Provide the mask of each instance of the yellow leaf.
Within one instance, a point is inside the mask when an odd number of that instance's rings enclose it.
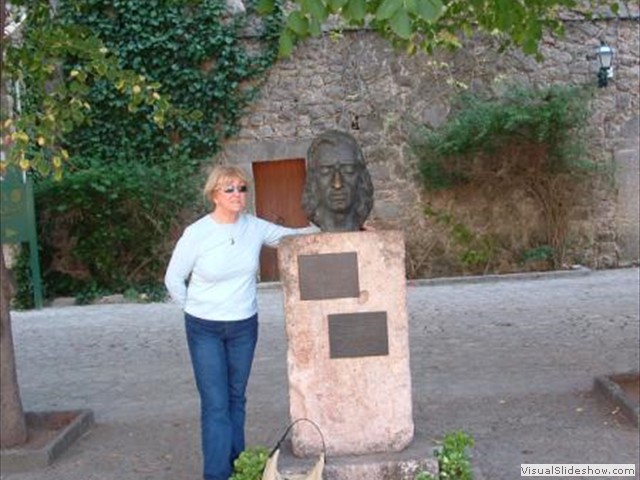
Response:
[[[30,163],[28,159],[22,158],[19,163],[20,168],[24,171],[28,170],[30,165]]]
[[[52,163],[55,168],[57,168],[61,167],[62,163],[61,158],[58,156],[54,156],[52,159]]]
[[[70,77],[73,78],[74,78],[79,75],[79,71],[74,69],[70,73]]]
[[[4,123],[3,127],[5,128],[9,128],[12,124],[12,119],[7,119]]]
[[[61,152],[62,157],[66,160],[69,158],[69,155],[67,150],[66,149],[62,149]]]
[[[164,116],[160,115],[161,114],[157,114],[153,116],[153,121],[161,128],[163,128],[164,124]]]
[[[21,131],[15,131],[17,132],[13,132],[11,136],[14,141],[20,141],[26,143],[29,141],[29,137],[25,132]]]
[[[134,95],[135,94],[139,94],[141,91],[141,87],[139,85],[135,85],[132,90],[133,90]]]
[[[39,146],[44,146],[45,144],[45,138],[43,136],[39,136],[37,139],[37,142]]]

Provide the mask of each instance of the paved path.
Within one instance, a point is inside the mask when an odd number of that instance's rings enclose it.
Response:
[[[593,377],[639,369],[639,272],[638,268],[521,278],[473,279],[461,282],[422,282],[408,286],[411,333],[411,360],[414,396],[414,416],[418,439],[438,440],[445,432],[463,428],[477,440],[473,455],[478,480],[512,480],[520,477],[520,463],[637,463],[640,452],[637,428],[615,411],[612,406],[592,393]],[[95,412],[96,426],[51,467],[35,472],[1,475],[2,480],[195,480],[199,478],[198,406],[185,344],[180,310],[172,304],[124,304],[58,308],[12,313],[22,396],[26,410],[38,411],[89,408]],[[261,335],[249,391],[248,440],[251,444],[272,445],[287,422],[286,356],[281,291],[276,288],[260,289]]]

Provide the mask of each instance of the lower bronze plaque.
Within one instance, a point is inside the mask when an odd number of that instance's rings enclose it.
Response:
[[[301,300],[317,300],[339,298],[359,297],[358,261],[356,252],[304,255],[298,255],[298,262],[300,293]]]
[[[337,314],[328,315],[328,325],[330,353],[330,358],[343,358],[373,356],[384,356],[389,354],[388,339],[387,312],[363,312],[361,313]]]

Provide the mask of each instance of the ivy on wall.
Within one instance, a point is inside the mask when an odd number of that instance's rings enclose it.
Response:
[[[125,84],[86,76],[87,64],[82,55],[62,57],[54,63],[66,85],[82,89],[82,127],[69,130],[61,140],[68,159],[62,179],[40,178],[36,183],[36,206],[45,296],[70,295],[85,299],[99,294],[126,291],[144,285],[162,289],[162,277],[173,245],[183,226],[204,210],[198,192],[203,180],[202,166],[216,155],[223,140],[238,131],[240,117],[257,94],[267,72],[276,59],[282,17],[280,9],[265,18],[254,15],[254,3],[245,1],[246,13],[231,15],[224,0],[63,0],[56,9],[55,21],[74,29],[88,29],[114,54],[120,67],[138,75]],[[149,94],[167,103],[161,118],[154,118],[155,102],[133,101],[150,87]],[[27,75],[22,102],[25,115],[42,100],[32,96]],[[18,274],[23,281],[16,299],[18,306],[29,306],[28,277]],[[83,82],[72,82],[81,76]]]
[[[145,106],[136,111],[123,102],[115,87],[107,82],[95,82],[87,99],[91,107],[88,126],[74,132],[68,137],[69,151],[83,158],[93,158],[110,162],[117,160],[153,163],[196,160],[212,157],[218,150],[221,141],[237,131],[239,118],[245,108],[258,92],[258,86],[277,56],[277,41],[281,20],[279,11],[251,25],[256,35],[252,40],[245,35],[248,19],[256,19],[250,2],[244,15],[231,15],[227,10],[226,3],[219,0],[187,0],[171,1],[149,0],[78,0],[62,2],[59,14],[63,21],[86,27],[99,37],[109,49],[115,52],[122,67],[136,71],[142,78],[161,83],[160,93],[168,95],[174,108],[161,128],[150,119]],[[65,69],[74,70],[74,62],[67,62]]]

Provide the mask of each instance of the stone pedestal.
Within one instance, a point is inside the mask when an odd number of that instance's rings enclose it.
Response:
[[[414,434],[409,353],[403,235],[397,231],[324,233],[283,239],[278,252],[281,279],[284,291],[286,329],[288,340],[288,376],[291,419],[308,418],[317,424],[323,433],[327,454],[335,456],[381,452],[398,452],[410,444]],[[293,453],[300,456],[316,455],[323,449],[319,434],[304,421],[295,426],[291,437]]]

